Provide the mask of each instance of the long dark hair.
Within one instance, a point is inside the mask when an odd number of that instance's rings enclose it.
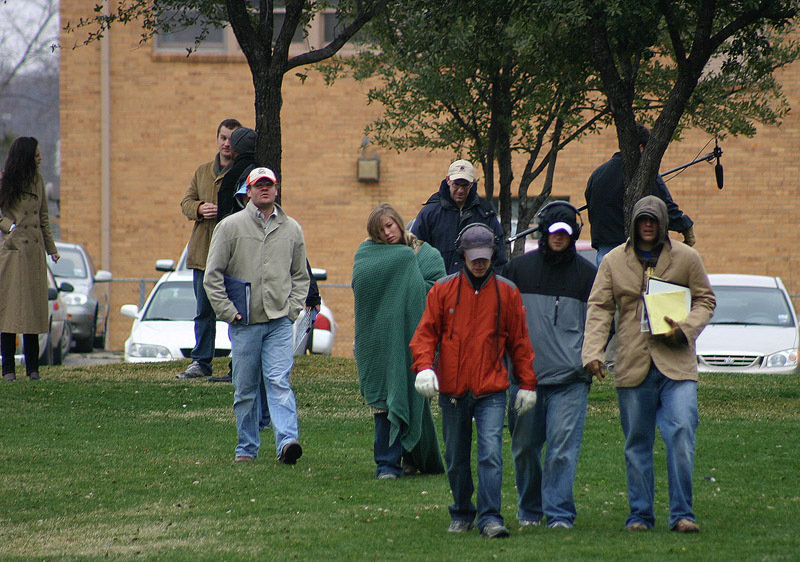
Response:
[[[35,137],[18,137],[12,144],[6,159],[0,183],[0,208],[15,204],[20,198],[23,189],[34,181],[37,173],[36,152],[39,143]]]

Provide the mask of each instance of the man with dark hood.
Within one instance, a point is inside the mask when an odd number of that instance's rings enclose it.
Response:
[[[218,196],[218,221],[243,208],[235,198],[239,188],[245,186],[247,176],[252,169],[256,168],[255,153],[257,135],[255,130],[245,127],[240,127],[232,132],[230,136],[230,143],[232,160],[228,167],[229,168],[221,183]]]
[[[478,223],[487,226],[495,236],[493,264],[497,268],[507,262],[506,250],[503,240],[504,234],[493,205],[478,196],[474,166],[468,160],[456,160],[449,167],[447,177],[441,182],[439,191],[433,194],[423,206],[410,229],[417,238],[428,243],[438,250],[444,259],[446,271],[448,275],[458,272],[464,264],[457,249],[456,241],[460,232],[468,225]]]
[[[603,355],[614,314],[618,312],[617,330],[618,350],[614,377],[625,444],[627,483],[630,511],[625,528],[631,531],[647,531],[655,526],[653,448],[657,426],[665,444],[669,491],[669,529],[679,532],[698,532],[692,505],[692,480],[697,422],[697,371],[695,345],[696,339],[711,317],[715,307],[715,297],[699,254],[687,245],[667,237],[667,205],[657,196],[646,196],[634,205],[629,238],[625,244],[612,249],[600,264],[589,299],[582,358],[587,373],[600,378],[604,377]],[[669,328],[666,333],[657,336],[646,330],[643,323],[644,292],[652,278],[689,289],[690,305],[686,319],[677,322],[668,316],[663,317]]]
[[[535,351],[534,367],[538,380],[538,401],[531,411],[520,417],[513,408],[508,410],[518,497],[518,519],[521,526],[538,526],[545,516],[548,528],[572,528],[577,514],[573,494],[573,486],[582,439],[591,378],[582,367],[581,352],[588,297],[595,277],[596,267],[576,253],[575,244],[581,231],[576,208],[563,200],[546,205],[539,213],[539,249],[513,259],[505,268],[502,274],[516,284],[520,291],[525,308],[528,334]],[[518,382],[512,378],[510,389],[510,403],[514,403],[519,387]],[[546,451],[542,465],[542,450],[546,442]]]

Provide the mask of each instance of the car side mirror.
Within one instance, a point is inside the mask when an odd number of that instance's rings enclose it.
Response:
[[[157,271],[169,272],[175,271],[175,264],[174,260],[170,259],[157,259],[155,267]]]
[[[48,287],[48,301],[53,301],[57,299],[58,295],[58,289],[52,287]]]
[[[95,275],[94,280],[96,282],[110,282],[113,277],[112,273],[106,270],[98,270]]]
[[[139,310],[137,305],[130,304],[126,304],[121,306],[120,311],[123,316],[135,319],[138,317]]]
[[[67,282],[62,282],[58,287],[57,291],[61,292],[65,292],[69,293],[74,291],[75,290],[73,285]]]

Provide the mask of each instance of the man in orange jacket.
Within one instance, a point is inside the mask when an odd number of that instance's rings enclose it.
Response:
[[[489,538],[507,537],[509,533],[501,515],[502,455],[502,435],[505,417],[506,391],[509,385],[504,357],[507,353],[521,387],[514,405],[521,415],[535,406],[537,381],[533,368],[533,351],[528,335],[521,295],[515,285],[492,271],[491,260],[495,245],[494,232],[483,224],[472,224],[463,229],[457,240],[458,251],[463,253],[465,268],[438,281],[428,294],[425,312],[410,343],[418,393],[431,399],[439,392],[447,470],[454,503],[449,508],[451,520],[448,532],[459,533],[471,530],[477,522],[482,535]],[[478,442],[478,488],[477,509],[472,500],[474,489],[470,463],[473,417],[476,423]]]

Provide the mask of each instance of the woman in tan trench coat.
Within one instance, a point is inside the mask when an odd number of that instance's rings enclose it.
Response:
[[[37,139],[30,137],[19,137],[11,145],[0,180],[0,283],[0,337],[3,377],[5,381],[16,381],[14,357],[16,350],[16,335],[22,332],[27,376],[32,380],[39,380],[38,367],[39,351],[38,334],[48,331],[48,307],[47,292],[48,286],[45,257],[45,252],[57,261],[59,256],[51,234],[43,181],[38,169],[41,158]]]

